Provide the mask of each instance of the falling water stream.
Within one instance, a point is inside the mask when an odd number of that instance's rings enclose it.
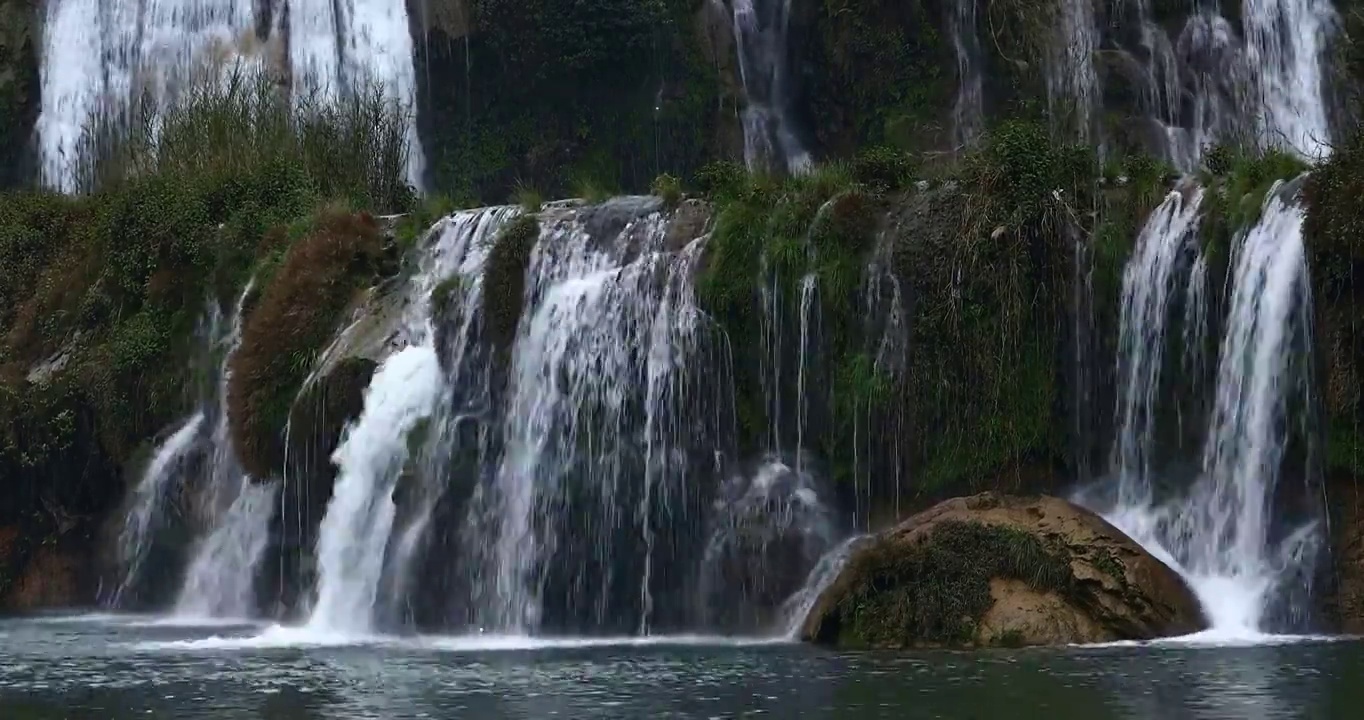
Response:
[[[1307,371],[1292,361],[1309,329],[1311,311],[1302,233],[1304,212],[1296,196],[1299,180],[1269,190],[1259,221],[1239,235],[1231,262],[1231,297],[1218,362],[1214,407],[1197,477],[1185,491],[1157,493],[1153,485],[1157,471],[1151,456],[1161,383],[1156,367],[1167,339],[1163,330],[1177,276],[1169,254],[1188,245],[1189,222],[1173,223],[1175,195],[1148,222],[1124,280],[1122,360],[1118,450],[1113,461],[1119,496],[1108,519],[1183,573],[1202,604],[1215,637],[1250,638],[1278,628],[1276,603],[1283,583],[1302,576],[1302,567],[1313,562],[1320,532],[1311,517],[1285,528],[1276,527],[1272,507],[1293,429],[1287,421],[1288,404],[1311,389],[1302,379]],[[1189,296],[1196,296],[1204,279],[1196,258],[1188,276]]]

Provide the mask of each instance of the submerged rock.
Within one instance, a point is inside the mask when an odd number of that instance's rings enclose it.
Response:
[[[1025,498],[988,493],[946,501],[871,539],[855,551],[836,580],[817,601],[802,630],[802,638],[815,643],[851,647],[904,647],[1049,645],[1152,638],[1191,633],[1206,626],[1198,602],[1178,574],[1096,514],[1058,498],[1043,496]]]

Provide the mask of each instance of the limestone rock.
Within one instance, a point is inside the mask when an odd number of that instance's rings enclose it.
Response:
[[[1198,602],[1179,575],[1096,514],[1055,497],[1015,497],[986,493],[948,500],[867,541],[853,553],[840,575],[818,600],[803,627],[802,638],[820,644],[856,647],[908,647],[1049,645],[1152,638],[1196,632],[1206,626]]]

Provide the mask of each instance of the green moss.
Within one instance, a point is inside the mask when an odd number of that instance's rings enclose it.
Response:
[[[858,153],[852,163],[852,173],[857,182],[872,191],[881,193],[906,188],[914,178],[916,163],[913,156],[908,153],[890,146],[878,145],[863,150]]]
[[[483,335],[501,353],[507,352],[514,341],[521,313],[525,286],[525,276],[532,252],[539,236],[539,222],[537,216],[526,214],[518,217],[501,230],[489,255],[484,272],[484,285],[485,291]]]
[[[444,279],[431,290],[430,303],[434,317],[446,317],[454,311],[454,300],[464,292],[467,280],[462,275],[453,275]]]
[[[1202,178],[1208,190],[1205,196],[1207,209],[1201,229],[1205,242],[1217,252],[1224,252],[1236,234],[1253,225],[1258,221],[1266,195],[1276,181],[1291,179],[1307,170],[1307,164],[1289,151],[1273,149],[1264,152],[1230,146],[1217,146],[1208,151]]]
[[[1000,468],[1032,462],[1048,463],[1063,452],[1058,377],[1061,321],[1066,315],[1073,278],[1075,243],[1096,230],[1098,165],[1087,148],[1054,144],[1041,124],[1009,122],[991,132],[957,170],[956,185],[906,197],[891,223],[896,233],[896,268],[915,300],[909,324],[913,351],[903,409],[918,432],[913,453],[919,466],[914,489],[930,496],[964,492],[995,479]]]
[[[1092,559],[1092,563],[1096,568],[1110,576],[1122,586],[1126,585],[1126,575],[1124,567],[1113,555],[1108,549],[1101,549]]]
[[[1073,581],[1069,568],[1069,558],[1044,546],[1036,536],[1006,527],[956,521],[940,523],[918,544],[909,548],[892,541],[883,541],[856,555],[844,574],[856,580],[836,608],[837,619],[821,631],[835,633],[839,646],[881,646],[958,645],[972,642],[981,619],[994,603],[990,593],[990,579],[1007,578],[1024,582],[1036,590],[1070,594]]]

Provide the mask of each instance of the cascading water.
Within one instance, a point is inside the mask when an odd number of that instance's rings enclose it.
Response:
[[[743,114],[745,157],[749,169],[776,169],[792,173],[806,172],[811,164],[810,156],[801,144],[790,119],[790,85],[787,41],[792,0],[732,0],[734,29],[742,81],[747,101]]]
[[[1287,421],[1289,403],[1311,391],[1301,379],[1311,373],[1294,361],[1309,334],[1311,311],[1302,233],[1304,213],[1296,196],[1299,181],[1288,185],[1276,185],[1267,196],[1259,222],[1239,236],[1231,268],[1232,295],[1219,357],[1214,408],[1198,476],[1190,489],[1169,498],[1153,497],[1150,476],[1118,469],[1119,501],[1109,517],[1115,524],[1184,574],[1203,605],[1215,635],[1234,637],[1252,636],[1274,628],[1284,580],[1301,576],[1312,561],[1319,538],[1315,520],[1276,520],[1272,507],[1293,430]],[[1165,340],[1142,323],[1159,322],[1124,305],[1124,322],[1138,324],[1151,344],[1123,346],[1130,368]],[[1121,417],[1120,446],[1124,435],[1150,446],[1149,430],[1153,409],[1149,404]],[[1159,375],[1126,373],[1122,377],[1124,397],[1151,400]],[[1150,465],[1136,465],[1148,474]]]
[[[122,570],[120,582],[112,598],[112,605],[117,606],[138,579],[165,502],[175,479],[179,477],[182,464],[195,448],[206,415],[200,410],[181,423],[175,431],[158,446],[133,493],[130,506],[118,539],[119,560]]]
[[[1253,71],[1256,91],[1252,116],[1260,119],[1260,137],[1266,145],[1287,147],[1308,158],[1323,157],[1329,150],[1330,134],[1322,65],[1327,41],[1336,28],[1337,16],[1329,0],[1244,0],[1243,19],[1246,38],[1246,63]]]
[[[383,567],[383,556],[396,511],[392,495],[408,455],[409,434],[432,413],[443,383],[438,358],[431,346],[413,345],[388,358],[376,372],[366,393],[364,413],[347,431],[333,458],[339,470],[333,496],[320,529],[318,547],[319,575],[316,604],[308,623],[310,629],[364,633],[370,631]]]
[[[97,123],[123,124],[135,120],[134,114],[165,106],[191,85],[225,75],[231,69],[266,70],[266,40],[287,46],[289,76],[296,98],[326,99],[366,90],[366,83],[375,82],[388,100],[406,108],[409,182],[420,189],[425,160],[415,127],[415,75],[406,4],[403,0],[293,0],[289,6],[287,27],[256,17],[272,4],[240,0],[50,0],[46,8],[41,69],[41,111],[36,124],[43,182],[66,193],[80,189],[80,165],[96,159],[87,132]],[[286,36],[268,39],[257,35],[258,27]]]
[[[832,515],[827,488],[820,488],[817,476],[769,457],[753,472],[733,475],[725,484],[714,503],[712,527],[702,561],[701,598],[710,626],[754,627],[773,624],[753,616],[755,608],[783,608],[785,603],[805,604],[803,593],[817,595],[805,573],[822,563],[842,566],[837,557],[829,557],[841,533]],[[783,628],[789,626],[788,609],[780,611],[775,623]],[[731,600],[736,591],[756,603],[735,605]],[[828,584],[821,578],[816,578],[814,584]]]
[[[355,93],[367,93],[373,84],[387,100],[403,110],[408,148],[407,169],[408,183],[419,189],[424,186],[425,156],[417,133],[416,112],[416,80],[413,53],[414,48],[405,0],[292,0],[288,14],[289,65],[295,98],[302,100],[332,99]]]
[[[1181,253],[1188,248],[1197,228],[1203,190],[1197,187],[1188,198],[1182,191],[1172,192],[1152,214],[1139,234],[1134,251],[1124,271],[1119,338],[1119,379],[1118,438],[1114,448],[1112,465],[1119,478],[1119,504],[1124,507],[1148,504],[1152,498],[1150,457],[1156,420],[1156,403],[1164,361],[1166,330],[1170,317],[1176,270]]]
[[[471,558],[473,619],[480,626],[507,632],[533,631],[565,610],[564,603],[583,609],[595,624],[627,621],[624,616],[611,617],[612,604],[627,603],[631,630],[649,629],[659,614],[657,585],[674,581],[658,574],[660,556],[674,541],[660,533],[688,516],[689,477],[700,470],[689,456],[705,439],[718,437],[716,410],[727,405],[718,399],[693,407],[688,404],[703,398],[687,361],[703,349],[706,324],[696,308],[691,283],[702,240],[669,252],[664,218],[652,200],[625,198],[594,210],[605,223],[618,212],[630,217],[616,235],[592,233],[580,218],[542,216],[543,229],[528,269],[525,308],[511,356],[502,432],[506,446],[471,508],[469,526],[491,540]],[[641,543],[628,552],[616,538],[636,533]],[[621,565],[634,565],[638,572],[618,573]]]
[[[1100,99],[1099,81],[1094,60],[1099,38],[1092,0],[1062,0],[1059,6],[1058,36],[1053,42],[1045,73],[1048,107],[1053,120],[1070,135],[1082,141],[1089,140],[1092,134],[1093,117]]]
[[[953,109],[954,146],[959,150],[969,146],[982,130],[984,120],[980,38],[977,24],[978,0],[957,0],[949,18],[949,26],[956,58],[958,87]]]
[[[1173,535],[1188,539],[1177,551],[1201,598],[1216,599],[1207,607],[1214,629],[1235,632],[1260,631],[1270,593],[1290,562],[1300,562],[1317,539],[1313,523],[1294,529],[1287,537],[1275,539],[1271,506],[1289,438],[1286,416],[1289,398],[1300,385],[1293,380],[1291,358],[1310,321],[1310,300],[1302,231],[1304,212],[1296,197],[1277,186],[1268,194],[1261,219],[1239,242],[1232,271],[1235,281],[1220,357],[1213,419],[1203,459],[1203,476],[1195,486],[1187,509],[1176,518]]]
[[[229,333],[222,341],[222,356],[218,364],[215,391],[216,425],[210,440],[211,445],[208,487],[203,490],[202,512],[210,529],[196,547],[175,607],[175,614],[185,617],[212,618],[244,618],[255,614],[255,578],[259,563],[269,543],[269,523],[274,513],[279,491],[278,483],[256,483],[240,468],[230,436],[227,407],[230,359],[240,344],[245,302],[254,290],[253,278],[241,293],[234,308]]]
[[[255,614],[256,599],[254,593],[255,573],[269,542],[269,524],[274,512],[279,493],[278,483],[258,483],[243,474],[239,479],[235,498],[222,517],[220,523],[200,545],[189,567],[184,585],[173,612],[178,616],[192,618],[247,618]]]

